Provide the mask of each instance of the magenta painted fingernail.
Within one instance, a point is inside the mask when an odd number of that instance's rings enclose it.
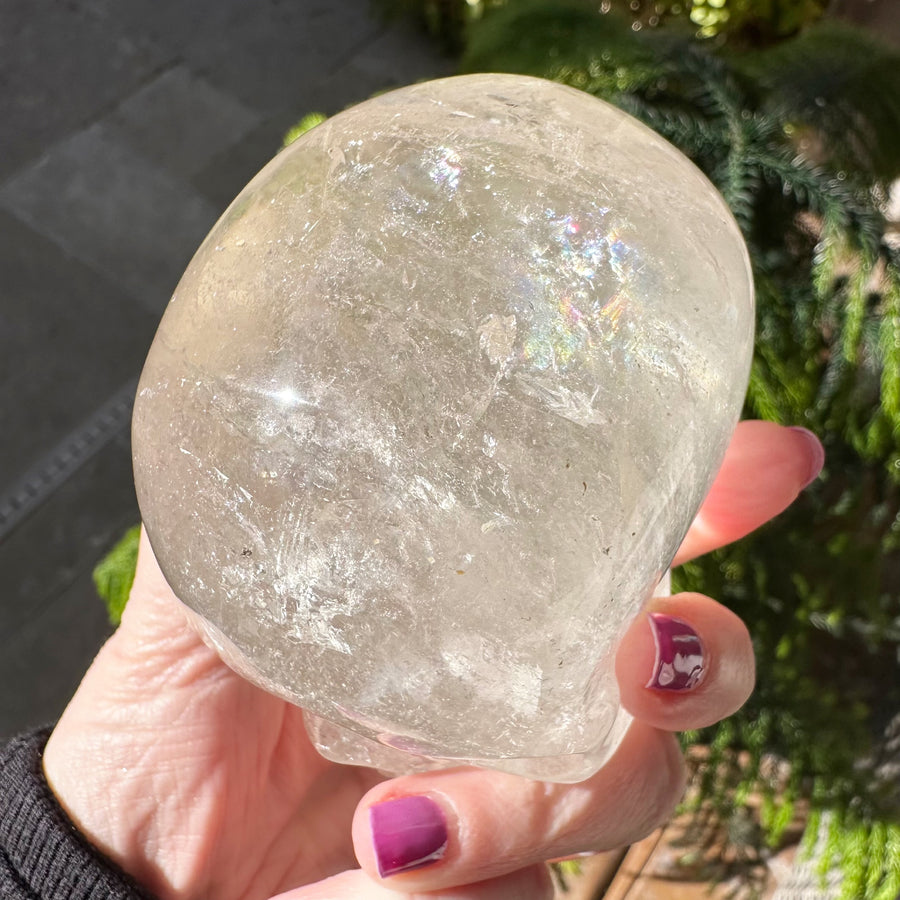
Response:
[[[808,474],[803,486],[805,487],[812,483],[819,475],[824,465],[825,459],[825,451],[820,441],[816,435],[808,429],[798,426],[790,426],[789,429],[803,435],[806,440],[810,450],[810,460]]]
[[[447,846],[448,834],[445,816],[437,803],[425,796],[409,796],[373,805],[369,810],[370,824],[379,874],[384,877],[419,868],[442,858]]]
[[[662,613],[652,612],[648,616],[656,648],[656,655],[653,673],[646,686],[650,688],[677,691],[689,690],[697,685],[703,678],[706,664],[702,642],[696,632],[684,621]]]

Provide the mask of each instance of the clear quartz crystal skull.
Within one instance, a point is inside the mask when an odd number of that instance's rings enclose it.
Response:
[[[719,466],[742,403],[752,346],[752,287],[745,247],[726,206],[707,180],[668,143],[620,111],[586,94],[550,82],[518,76],[476,75],[425,83],[389,93],[345,111],[306,134],[271,162],[234,201],[192,260],[163,318],[140,381],[133,425],[135,477],[144,522],[159,562],[176,595],[199,615],[207,638],[233,668],[268,690],[305,708],[312,739],[332,759],[403,771],[469,762],[543,779],[577,782],[597,770],[614,750],[630,720],[619,706],[612,661],[619,636],[654,591]]]

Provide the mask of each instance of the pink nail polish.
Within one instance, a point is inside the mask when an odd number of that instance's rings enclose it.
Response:
[[[789,430],[802,434],[806,440],[810,450],[810,458],[808,474],[803,486],[804,488],[813,482],[819,475],[824,465],[825,459],[825,452],[823,447],[817,436],[808,429],[798,426],[790,426]]]
[[[648,688],[672,691],[683,691],[692,689],[702,680],[706,666],[704,648],[697,633],[684,621],[663,613],[651,612],[648,616],[656,648],[656,656],[652,675],[646,686]]]
[[[425,796],[409,796],[373,805],[369,811],[370,824],[379,874],[384,877],[423,867],[442,858],[447,847],[448,837],[446,821],[443,812],[436,802]]]

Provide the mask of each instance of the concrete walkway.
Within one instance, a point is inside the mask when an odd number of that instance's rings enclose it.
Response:
[[[452,71],[423,34],[378,19],[367,0],[41,0],[4,0],[0,5],[0,573],[0,737],[56,718],[109,629],[89,575],[96,561],[138,515],[131,478],[128,426],[135,382],[158,321],[183,268],[221,211],[257,170],[278,150],[284,132],[308,111],[333,113],[382,89]]]

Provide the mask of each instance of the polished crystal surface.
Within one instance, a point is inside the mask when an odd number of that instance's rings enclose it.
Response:
[[[161,567],[178,596],[201,617],[208,637],[232,666],[264,687],[307,709],[310,731],[327,756],[398,770],[468,761],[555,781],[583,779],[603,763],[629,724],[618,703],[612,660],[619,635],[654,590],[712,480],[741,407],[752,348],[752,289],[744,244],[724,203],[704,177],[669,144],[618,110],[576,90],[523,76],[476,75],[425,83],[381,96],[331,118],[282,152],[237,198],[199,249],[167,309],[142,375],[134,415],[135,476],[142,514]]]

